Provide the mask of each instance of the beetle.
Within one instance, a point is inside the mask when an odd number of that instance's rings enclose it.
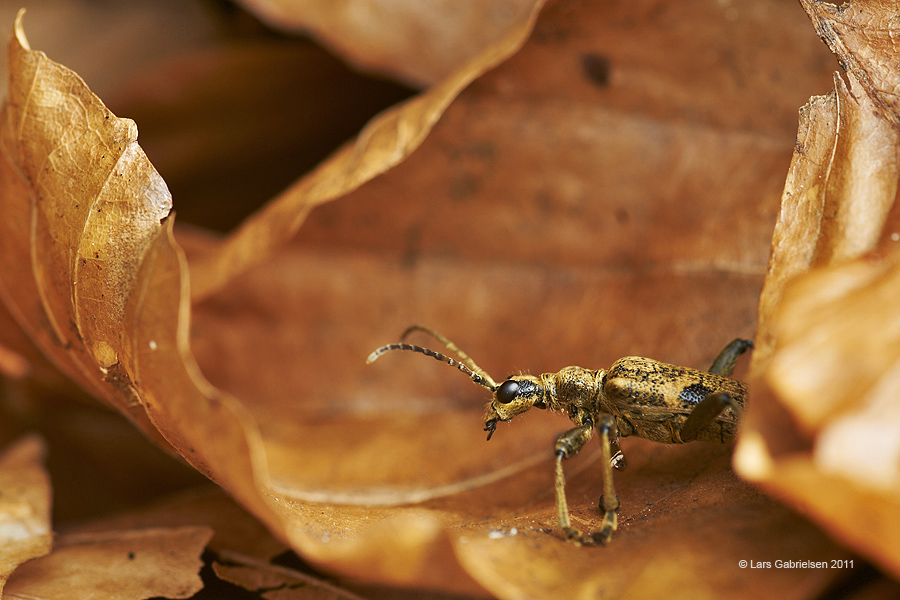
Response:
[[[490,441],[499,421],[507,421],[533,408],[564,412],[575,426],[557,436],[554,444],[556,509],[559,525],[568,540],[580,545],[596,545],[608,543],[617,527],[618,500],[614,488],[613,469],[622,469],[626,465],[617,439],[634,435],[659,443],[682,443],[695,440],[728,443],[735,439],[739,417],[747,395],[747,385],[730,377],[739,356],[754,347],[750,340],[736,338],[723,349],[707,371],[668,364],[647,358],[632,356],[619,359],[608,369],[592,370],[570,365],[557,372],[535,376],[526,374],[512,375],[499,384],[451,341],[429,327],[414,325],[402,334],[401,341],[414,331],[421,331],[443,344],[454,358],[428,348],[402,342],[381,346],[368,356],[367,365],[389,351],[402,350],[420,353],[444,362],[467,374],[475,383],[491,391],[493,396],[486,406],[484,429]],[[598,532],[586,534],[572,526],[567,505],[562,461],[578,453],[593,437],[595,428],[600,441],[603,470],[603,493],[598,504],[604,516]]]

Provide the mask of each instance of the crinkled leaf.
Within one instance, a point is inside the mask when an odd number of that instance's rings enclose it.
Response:
[[[29,48],[21,27],[21,14],[10,43],[9,95],[3,109],[0,154],[2,230],[0,245],[0,295],[23,329],[60,369],[106,402],[120,409],[147,433],[186,457],[187,461],[243,499],[261,518],[272,520],[254,480],[249,449],[233,457],[234,451],[253,443],[253,429],[235,400],[212,389],[198,372],[188,349],[186,269],[180,251],[171,238],[171,199],[165,185],[136,142],[137,130],[132,121],[115,117],[75,74]],[[205,424],[209,429],[194,430],[194,424]]]
[[[324,1],[260,0],[245,0],[241,3],[274,27],[294,31],[309,31],[353,63],[363,68],[391,75],[416,84],[432,84],[445,78],[502,36],[517,21],[523,18],[533,9],[534,0],[467,2],[463,1],[421,4],[394,0],[369,1],[364,4]]]
[[[480,428],[486,394],[463,376],[421,356],[386,356],[370,368],[357,361],[415,321],[430,324],[449,335],[495,377],[518,371],[549,372],[570,364],[604,367],[623,354],[642,354],[699,367],[710,362],[721,345],[736,335],[750,334],[798,106],[809,92],[786,99],[755,69],[787,68],[771,22],[787,23],[790,32],[809,31],[800,14],[763,21],[738,33],[747,39],[773,38],[765,52],[744,58],[742,76],[759,82],[753,97],[731,79],[730,67],[701,75],[688,57],[730,44],[736,32],[709,27],[691,28],[684,57],[671,57],[673,45],[643,54],[636,47],[661,34],[656,28],[620,30],[637,9],[582,8],[573,26],[571,8],[549,7],[537,25],[535,36],[515,58],[469,87],[415,154],[397,168],[311,215],[296,244],[198,305],[192,339],[205,375],[243,399],[260,423],[273,480],[305,518],[299,548],[323,567],[377,581],[412,583],[424,563],[431,584],[462,592],[464,580],[451,566],[456,555],[479,584],[502,596],[598,588],[623,593],[634,580],[661,594],[677,589],[711,589],[750,596],[777,590],[801,597],[837,574],[832,572],[779,573],[786,579],[761,578],[736,566],[750,546],[774,560],[787,554],[842,556],[821,534],[734,479],[728,470],[727,449],[666,448],[627,439],[628,470],[617,475],[623,523],[610,554],[558,545],[552,494],[550,446],[567,422],[563,417],[531,413],[500,429],[489,444]],[[590,446],[569,468],[571,503],[585,528],[598,525],[599,472]],[[810,64],[826,50],[810,35],[809,46],[787,54]],[[720,565],[722,579],[709,579],[710,569],[683,570],[686,555],[701,565]],[[696,22],[704,13],[694,6],[668,18]],[[605,82],[593,68],[606,61],[611,76]],[[678,538],[681,552],[666,552]],[[656,569],[643,571],[651,555]],[[759,105],[775,106],[763,117]]]
[[[133,260],[133,279],[118,287],[124,311],[86,311],[100,320],[93,330],[67,318],[93,299],[72,294],[73,271],[51,277],[33,264],[29,231],[11,248],[19,262],[0,271],[18,318],[56,363],[220,484],[310,562],[351,578],[450,592],[546,596],[554,592],[662,595],[688,590],[717,595],[806,597],[839,574],[823,570],[784,570],[764,578],[737,565],[740,559],[826,558],[844,556],[814,528],[735,478],[729,469],[728,448],[698,444],[677,448],[626,440],[629,469],[617,475],[622,525],[611,548],[583,549],[565,543],[555,529],[550,442],[568,423],[561,415],[528,414],[485,443],[480,421],[485,395],[461,375],[421,357],[397,356],[366,368],[363,357],[414,321],[424,321],[452,336],[496,377],[523,368],[552,372],[568,364],[604,367],[623,354],[639,354],[701,367],[735,334],[749,337],[798,100],[770,83],[788,74],[799,90],[818,78],[818,40],[793,41],[805,30],[780,2],[744,17],[700,3],[682,3],[651,20],[644,5],[556,4],[544,12],[531,40],[513,60],[468,88],[413,156],[408,157],[460,89],[524,42],[531,23],[519,26],[501,43],[415,100],[377,120],[356,140],[251,219],[222,244],[183,235],[191,249],[196,321],[191,325],[186,262],[171,234],[171,220],[152,224]],[[22,162],[13,126],[2,182],[18,190],[2,210],[19,224],[46,210],[31,165],[45,156]],[[571,508],[581,526],[596,527],[599,486],[596,449],[567,464]],[[50,255],[74,256],[81,239],[67,231],[41,239]],[[303,240],[275,255],[315,206],[352,191],[342,202],[316,210]],[[71,76],[57,95],[73,94],[102,115],[109,113]],[[61,223],[78,232],[90,220],[63,212]],[[20,49],[17,56],[50,68],[41,55]],[[89,165],[103,144],[79,147]],[[45,131],[55,149],[67,125]],[[148,191],[138,185],[126,194],[140,205]],[[69,127],[77,135],[97,134],[87,123]],[[18,84],[40,90],[36,76]],[[404,159],[397,169],[361,185]]]
[[[357,595],[300,572],[277,566],[242,555],[234,553],[225,553],[222,562],[213,563],[213,570],[219,578],[256,593],[266,600],[304,600],[312,598],[326,600],[362,600]]]
[[[818,31],[845,67],[847,81],[836,75],[834,93],[812,99],[802,112],[797,144],[786,184],[768,274],[760,303],[758,349],[754,359],[751,405],[735,462],[741,474],[806,511],[834,535],[896,574],[900,572],[900,435],[900,413],[895,394],[900,346],[897,228],[896,200],[900,170],[900,136],[896,90],[900,75],[896,4],[892,2],[850,2],[839,8],[822,2],[804,1],[804,5]]]
[[[419,146],[455,97],[477,77],[515,53],[526,40],[533,26],[542,2],[534,2],[532,11],[513,24],[502,38],[423,93],[386,111],[371,121],[356,139],[347,144],[312,172],[305,176],[245,221],[240,228],[219,246],[192,260],[191,265],[192,293],[195,301],[204,298],[253,265],[264,260],[293,237],[314,207],[346,194],[398,164]]]
[[[163,232],[163,221],[172,206],[165,185],[136,143],[137,129],[132,121],[115,118],[73,73],[29,49],[20,28],[9,44],[10,79],[0,133],[0,173],[4,186],[0,207],[4,215],[0,237],[0,295],[9,311],[48,357],[81,385],[139,421],[146,418],[135,407],[130,375],[122,367],[130,361],[124,307],[137,276],[136,268],[152,239]],[[133,201],[132,189],[141,189],[141,201]]]
[[[80,524],[77,531],[84,533],[162,528],[177,528],[195,526],[204,526],[215,532],[207,547],[220,555],[239,552],[242,556],[260,560],[269,560],[287,550],[285,544],[277,540],[258,520],[237,504],[222,490],[213,486],[203,486],[162,500],[151,505],[95,520],[87,524]]]
[[[172,529],[150,529],[80,534],[74,531],[57,536],[52,554],[30,561],[18,569],[9,580],[4,597],[11,600],[18,599],[67,600],[73,598],[103,598],[109,600],[140,600],[160,596],[168,598],[189,598],[203,587],[198,572],[202,564],[200,555],[213,533],[206,527],[184,527]]]
[[[0,597],[3,596],[4,586],[11,573],[25,561],[47,554],[51,550],[50,510],[51,496],[50,483],[43,466],[44,445],[40,439],[32,437],[21,440],[0,454]]]

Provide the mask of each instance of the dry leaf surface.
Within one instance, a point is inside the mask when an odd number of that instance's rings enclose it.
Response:
[[[191,263],[191,296],[197,301],[214,292],[238,274],[265,259],[293,237],[314,207],[344,195],[399,163],[420,145],[452,100],[475,78],[504,60],[519,49],[530,33],[542,2],[534,2],[531,11],[512,24],[503,37],[429,89],[404,103],[386,111],[371,121],[356,138],[249,218],[217,248],[193,259]]]
[[[77,529],[80,534],[151,529],[173,529],[191,527],[204,527],[215,533],[209,541],[206,547],[221,556],[229,553],[238,554],[249,560],[269,561],[287,550],[287,546],[274,538],[258,520],[228,497],[224,490],[206,485],[165,498],[161,501],[138,509],[96,519],[86,524],[79,524]]]
[[[151,529],[81,534],[75,531],[60,535],[55,540],[53,552],[47,556],[30,561],[16,570],[5,589],[4,597],[8,599],[35,599],[60,600],[74,598],[102,598],[110,600],[141,600],[158,596],[169,598],[188,598],[202,588],[202,583],[197,573],[201,565],[200,554],[212,535],[212,531],[204,527],[187,527],[175,529]]]
[[[214,564],[213,569],[220,578],[257,593],[266,600],[304,600],[308,599],[337,600],[362,600],[360,596],[334,586],[299,572],[274,565],[235,553],[223,553],[222,561]]]
[[[806,0],[803,4],[818,32],[846,69],[846,77],[836,76],[832,94],[812,99],[802,112],[797,144],[786,184],[767,277],[760,302],[758,348],[754,358],[751,406],[735,460],[739,472],[813,517],[832,534],[895,574],[900,573],[900,524],[896,517],[900,502],[900,414],[896,398],[897,367],[900,349],[897,321],[898,264],[896,200],[900,165],[897,89],[899,79],[896,4],[889,2],[850,2],[840,7]]]
[[[188,318],[186,269],[183,258],[171,238],[170,197],[161,179],[136,144],[135,123],[114,117],[73,73],[30,50],[19,23],[10,44],[10,92],[4,115],[4,212],[8,216],[3,269],[7,305],[30,336],[57,365],[93,393],[129,415],[144,431],[163,439],[198,469],[228,489],[283,535],[284,522],[274,517],[262,497],[267,471],[254,423],[234,399],[209,387],[193,363],[186,336]],[[516,37],[505,48],[494,51],[435,94],[428,96],[431,105],[423,116],[421,102],[406,112],[430,127],[438,112],[467,80],[511,50]],[[35,222],[33,229],[14,228],[13,223]],[[410,133],[406,127],[398,132],[404,137]],[[370,160],[376,170],[386,168]],[[526,29],[516,35],[523,40]]]
[[[66,372],[209,475],[312,563],[349,577],[402,586],[505,597],[605,593],[628,597],[662,594],[809,597],[839,574],[820,570],[757,574],[737,566],[740,559],[823,559],[845,556],[814,528],[736,478],[729,468],[729,448],[699,444],[673,448],[627,439],[628,469],[618,477],[622,527],[612,547],[586,550],[564,543],[555,530],[549,448],[566,419],[528,414],[485,444],[479,423],[485,398],[468,381],[439,365],[400,356],[366,368],[365,354],[418,320],[449,334],[495,376],[523,369],[554,372],[567,364],[602,367],[629,353],[701,367],[734,335],[750,336],[798,105],[822,81],[823,51],[799,13],[777,3],[679,4],[654,13],[649,3],[602,7],[560,1],[544,11],[528,43],[512,60],[474,84],[443,112],[464,85],[519,47],[531,24],[418,98],[373,123],[357,140],[282,195],[221,244],[184,232],[191,272],[172,234],[163,185],[133,144],[133,124],[113,117],[71,73],[57,77],[49,102],[11,93],[3,133],[4,214],[10,223],[39,223],[35,230],[8,225],[0,264],[5,300],[41,348]],[[118,248],[91,210],[74,214],[52,191],[57,147],[99,172],[95,189],[116,188],[102,150],[121,131],[141,169],[125,178],[127,202],[106,202],[92,187],[84,205],[130,216],[155,207],[144,228],[127,236],[130,269],[94,257],[89,267],[113,274],[93,281],[79,263],[89,245]],[[584,527],[596,526],[597,456],[587,451],[568,465],[570,507]],[[63,70],[25,47],[21,30],[10,53],[32,67],[18,86],[41,91],[45,71]],[[85,110],[57,110],[46,131],[18,134],[51,118],[36,111],[72,97]],[[351,192],[339,202],[314,211],[297,243],[275,254],[316,205]],[[102,300],[107,288],[117,295],[109,311]],[[23,141],[48,136],[43,149]],[[404,159],[393,171],[364,183]]]
[[[745,330],[750,335],[768,244],[803,90],[790,105],[781,89],[767,97],[766,55],[789,73],[775,34],[741,29],[747,40],[773,36],[760,54],[744,58],[738,74],[698,50],[727,41],[712,34],[667,63],[666,50],[638,54],[635,41],[659,35],[653,24],[622,30],[633,13],[582,9],[564,4],[548,7],[529,43],[509,62],[476,82],[454,103],[419,151],[394,170],[311,214],[295,245],[197,306],[192,337],[204,374],[245,401],[261,425],[274,483],[295,499],[286,510],[304,511],[308,532],[326,543],[305,545],[305,554],[342,573],[351,557],[357,574],[378,580],[387,571],[399,580],[421,555],[411,550],[420,540],[432,540],[431,563],[455,553],[480,583],[501,596],[585,590],[716,589],[752,596],[770,585],[800,597],[823,585],[830,573],[788,573],[791,585],[733,568],[747,548],[747,533],[760,538],[759,556],[841,554],[801,522],[793,522],[791,551],[777,543],[793,518],[732,479],[733,486],[701,488],[723,508],[718,520],[706,506],[690,521],[695,496],[669,498],[663,472],[693,482],[712,458],[696,449],[658,449],[666,459],[658,471],[645,465],[662,459],[638,440],[625,442],[630,464],[618,483],[633,503],[616,543],[616,568],[597,570],[596,554],[557,546],[550,482],[549,442],[566,426],[566,419],[527,414],[486,444],[479,426],[485,397],[464,378],[437,364],[397,355],[366,369],[358,360],[414,322],[429,323],[450,336],[496,377],[522,369],[552,372],[568,364],[604,366],[624,354],[639,353],[696,366],[708,364],[721,344]],[[660,568],[671,557],[649,532],[669,531],[699,564],[721,564],[723,580],[697,580],[676,567]],[[570,485],[578,517],[596,523],[593,508],[600,491],[592,456],[571,465]],[[707,81],[687,66],[699,53],[718,69]],[[751,98],[734,80],[756,80],[760,95]],[[606,60],[611,67],[607,81],[586,66]],[[703,18],[687,9],[664,23]],[[812,40],[805,64],[826,52]],[[446,542],[440,533],[446,525],[461,535]],[[799,13],[796,20],[771,19],[808,29]],[[582,565],[570,579],[560,580],[570,565]],[[827,70],[809,78],[817,84],[828,82]],[[641,570],[656,549],[655,570]],[[713,463],[728,475],[727,457]],[[424,503],[409,509],[390,504]]]
[[[181,312],[187,309],[182,277],[186,277],[184,261],[171,238],[171,199],[165,185],[136,142],[136,125],[130,120],[116,118],[74,73],[29,49],[19,22],[10,43],[10,81],[0,140],[3,222],[0,294],[18,322],[55,365],[99,398],[122,411],[147,433],[187,456],[192,465],[226,486],[261,516],[272,521],[252,475],[250,451],[243,452],[243,462],[232,456],[233,451],[253,443],[240,420],[242,409],[235,400],[212,389],[197,371],[189,352]],[[194,433],[210,436],[209,443],[190,443],[192,424],[203,423],[211,429]]]
[[[274,26],[286,30],[310,32],[359,67],[391,75],[417,85],[427,85],[441,81],[504,35],[513,24],[525,18],[533,10],[534,0],[493,0],[474,3],[456,0],[420,4],[393,0],[380,0],[376,2],[347,2],[276,0],[245,0],[242,4]]]
[[[44,445],[38,438],[33,437],[20,440],[0,454],[0,548],[0,597],[2,597],[6,582],[13,570],[24,562],[48,553],[51,548],[50,510],[51,496],[50,483],[43,466]]]

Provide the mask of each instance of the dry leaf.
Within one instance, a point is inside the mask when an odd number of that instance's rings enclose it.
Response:
[[[303,555],[336,572],[377,581],[414,585],[416,579],[464,593],[451,557],[460,557],[471,577],[500,597],[593,589],[624,594],[628,589],[756,595],[778,591],[801,598],[840,573],[782,573],[779,581],[734,568],[754,539],[762,540],[756,556],[844,556],[818,533],[738,482],[728,472],[727,449],[661,448],[628,439],[629,469],[618,478],[624,524],[613,555],[556,546],[549,448],[567,420],[534,414],[501,429],[488,445],[479,424],[485,398],[469,381],[440,365],[408,356],[388,357],[369,369],[353,363],[415,321],[431,324],[449,335],[496,377],[521,369],[552,372],[568,364],[605,366],[623,354],[640,353],[702,367],[731,336],[749,335],[799,102],[791,106],[781,90],[761,100],[732,82],[730,66],[700,78],[695,65],[659,50],[631,69],[635,40],[655,39],[656,29],[616,31],[636,13],[558,4],[541,16],[535,35],[516,57],[472,85],[450,109],[420,149],[402,164],[343,199],[313,211],[294,247],[255,268],[197,307],[192,339],[203,373],[244,400],[260,423],[274,483],[294,501],[285,509],[304,513],[306,540],[295,541]],[[579,517],[596,524],[597,470],[586,457],[569,465],[571,493]],[[607,58],[612,73],[605,85],[584,71],[580,57]],[[771,17],[741,33],[748,39],[776,38],[770,23],[805,23]],[[713,568],[683,569],[688,556],[698,565],[720,565],[722,579],[709,578]],[[771,42],[771,62],[784,69],[785,48]],[[741,78],[767,80],[749,59]],[[702,480],[715,482],[669,494],[680,482]],[[683,22],[696,22],[704,13],[683,8]],[[724,41],[710,33],[695,49]],[[694,511],[695,498],[720,507]],[[642,105],[652,93],[673,101]],[[703,127],[685,117],[699,112]],[[722,32],[713,25],[690,31]],[[763,119],[758,106],[774,106]]]
[[[835,75],[835,90],[829,96],[813,98],[802,112],[798,141],[785,189],[765,286],[760,303],[758,349],[754,358],[751,406],[735,460],[740,473],[813,517],[830,533],[895,574],[900,573],[900,476],[900,417],[895,394],[900,353],[900,330],[896,325],[898,285],[897,214],[895,203],[900,171],[900,121],[896,96],[900,30],[894,2],[850,2],[839,8],[812,0],[802,2],[818,31],[846,68],[846,79]]]
[[[211,486],[198,487],[173,496],[169,496],[154,504],[96,520],[78,527],[79,533],[91,533],[158,528],[175,528],[205,526],[215,533],[206,548],[223,557],[226,553],[239,553],[245,557],[261,561],[268,561],[285,552],[288,548],[276,539],[259,521],[238,505],[219,488]]]
[[[191,260],[191,293],[195,302],[209,295],[254,264],[261,262],[293,237],[314,207],[344,195],[399,163],[419,146],[450,103],[474,79],[515,53],[525,41],[533,26],[542,2],[536,0],[530,12],[514,24],[501,39],[428,90],[400,105],[389,109],[371,121],[355,140],[343,147],[315,170],[301,179],[244,222],[221,246]]]
[[[7,600],[28,599],[67,600],[73,598],[103,598],[107,600],[139,600],[159,596],[170,598],[188,598],[203,587],[198,572],[202,564],[200,555],[213,533],[206,527],[186,527],[173,529],[151,529],[81,534],[75,531],[57,537],[52,554],[31,561],[20,567],[9,580],[4,596]]]
[[[255,509],[258,516],[274,521],[258,493],[246,450],[243,462],[231,458],[233,451],[248,444],[239,404],[211,389],[195,369],[187,344],[181,298],[183,259],[171,238],[171,220],[165,221],[172,203],[164,183],[137,145],[135,123],[114,117],[73,73],[29,49],[19,22],[10,44],[10,89],[3,116],[0,174],[4,188],[0,208],[4,215],[0,265],[0,295],[21,326],[56,365],[88,390],[119,409],[164,445],[168,441],[202,472],[214,478]],[[211,436],[209,443],[190,443],[192,423],[203,423],[211,429],[195,433]],[[14,225],[33,222],[32,230]],[[229,458],[214,456],[223,450]]]
[[[207,44],[222,36],[221,20],[201,2],[194,1],[147,3],[136,0],[126,0],[107,5],[81,0],[27,0],[27,2],[0,2],[0,22],[7,24],[14,21],[17,12],[24,4],[29,10],[29,30],[35,34],[34,41],[51,56],[65,56],[67,66],[79,73],[97,94],[106,97],[137,71],[144,72],[157,61],[180,55]],[[0,90],[6,95],[8,73],[5,61],[0,61]]]
[[[1,205],[4,213],[0,294],[20,325],[55,364],[90,391],[138,419],[145,418],[131,404],[127,382],[116,382],[120,351],[126,353],[125,301],[137,275],[135,269],[148,245],[164,230],[161,222],[172,206],[163,182],[137,146],[134,122],[114,118],[93,94],[67,94],[67,86],[84,87],[76,75],[29,50],[23,35],[10,43],[10,87],[3,115],[2,143],[4,192]],[[148,191],[144,204],[128,201],[130,194],[119,183],[124,181]],[[106,319],[99,319],[93,313],[102,310]],[[31,228],[21,228],[20,223],[32,223]],[[80,158],[79,152],[87,152],[89,159]]]
[[[89,92],[77,76],[28,48],[19,21],[10,44],[10,91],[3,118],[3,213],[8,217],[0,273],[8,306],[38,346],[62,369],[88,389],[125,413],[147,432],[165,440],[199,470],[227,488],[276,531],[283,533],[284,523],[274,516],[262,495],[267,486],[265,460],[253,422],[236,400],[211,388],[196,369],[187,344],[186,270],[183,259],[171,238],[170,200],[166,187],[135,142],[136,132],[133,122],[115,117]],[[431,105],[422,116],[420,103],[413,103],[404,115],[414,114],[428,126],[464,82],[510,49],[497,50],[451,81],[440,93],[427,96]],[[25,222],[37,223],[31,231],[12,225]],[[411,133],[402,128],[401,137]]]
[[[739,559],[827,559],[847,556],[813,527],[734,477],[727,448],[700,444],[674,448],[627,439],[628,469],[618,477],[622,526],[611,548],[583,549],[565,543],[555,529],[549,445],[568,422],[560,416],[526,415],[485,444],[480,422],[484,398],[467,380],[440,365],[404,356],[369,368],[362,363],[369,351],[417,320],[450,334],[496,377],[522,368],[552,372],[568,364],[604,367],[623,354],[642,354],[701,367],[734,335],[750,336],[796,108],[824,66],[818,42],[788,8],[774,2],[746,4],[675,3],[659,13],[643,2],[624,5],[556,3],[543,13],[532,38],[515,58],[468,88],[413,156],[409,156],[453,97],[480,72],[517,50],[531,24],[519,26],[500,44],[418,98],[374,123],[360,138],[265,208],[222,244],[178,234],[191,248],[191,282],[197,304],[191,326],[187,266],[162,209],[166,193],[134,145],[135,164],[153,185],[122,187],[122,214],[157,205],[128,265],[108,265],[126,276],[108,284],[117,294],[111,310],[98,310],[97,294],[83,295],[78,249],[92,238],[94,220],[65,210],[58,221],[47,219],[56,172],[37,169],[60,147],[102,181],[116,182],[99,164],[107,128],[133,136],[133,126],[112,116],[75,76],[12,40],[12,59],[40,65],[40,75],[19,80],[4,117],[1,183],[0,283],[16,317],[57,365],[216,481],[310,562],[350,578],[452,593],[545,597],[551,594],[676,595],[809,597],[841,574],[834,570],[785,570],[760,574],[738,567]],[[596,526],[597,456],[588,452],[567,464],[570,504],[579,523]],[[315,206],[352,190],[342,202],[317,209],[299,242],[275,254]],[[47,97],[86,108],[44,114]],[[36,252],[57,258],[58,271],[31,259]],[[50,234],[29,237],[33,213]],[[101,145],[67,142],[90,134]],[[789,79],[792,93],[770,83]],[[396,169],[362,185],[404,159]]]
[[[140,143],[178,201],[178,220],[224,232],[235,228],[241,220],[354,136],[372,116],[414,94],[413,90],[385,81],[363,77],[327,51],[309,41],[266,37],[225,42],[161,62],[151,70],[136,71],[112,96],[103,98],[110,108],[135,120],[141,127]]]
[[[34,436],[18,442],[0,454],[0,597],[3,597],[4,587],[11,573],[22,563],[48,553],[51,549],[50,516],[50,483],[43,466],[44,445],[42,441]]]
[[[214,563],[213,568],[217,576],[226,581],[239,585],[245,589],[258,593],[267,600],[362,600],[359,596],[326,583],[303,573],[274,565],[235,553],[222,554],[223,562]]]
[[[296,31],[309,31],[354,64],[366,69],[390,75],[417,85],[433,84],[447,77],[501,37],[517,22],[526,18],[533,8],[533,0],[498,0],[477,2],[451,1],[423,4],[391,0],[381,0],[377,2],[317,2],[290,0],[243,0],[243,4],[270,24],[281,29]]]

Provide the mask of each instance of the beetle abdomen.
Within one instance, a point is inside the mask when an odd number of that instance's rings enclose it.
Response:
[[[650,440],[668,443],[681,442],[680,429],[687,417],[698,403],[712,393],[727,392],[738,404],[742,405],[746,394],[746,386],[739,381],[690,368],[672,365],[641,357],[626,357],[619,360],[609,369],[604,387],[604,395],[614,412],[628,421],[633,430],[633,434]],[[698,433],[697,440],[720,442],[729,441],[735,436],[737,416],[727,407],[713,424]]]

